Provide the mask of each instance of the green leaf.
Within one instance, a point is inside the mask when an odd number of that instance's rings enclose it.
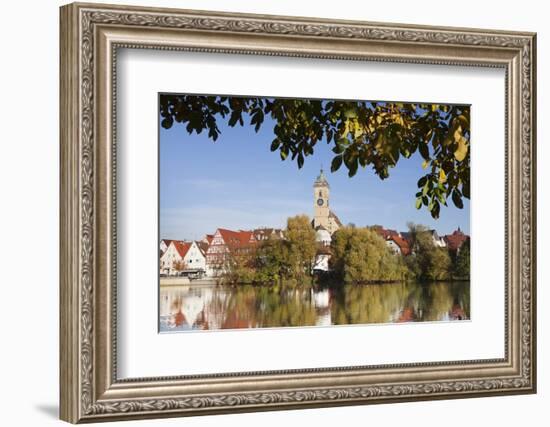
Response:
[[[352,177],[356,174],[358,167],[358,159],[355,157],[350,163],[348,167],[349,171],[348,170],[348,175],[350,178]]]
[[[331,166],[331,172],[336,172],[340,167],[342,163],[343,157],[341,156],[335,156],[332,161]]]
[[[349,118],[355,118],[357,117],[357,113],[356,109],[352,107],[353,108],[348,108],[348,109],[344,111],[344,117]]]
[[[455,189],[452,194],[452,198],[453,202],[457,208],[462,209],[463,207],[463,202],[460,194]]]
[[[264,114],[262,110],[258,109],[251,119],[251,124],[255,124],[255,132],[257,133],[259,130],[263,122],[264,118]]]
[[[276,139],[274,139],[271,145],[270,150],[273,152],[277,150],[280,145],[280,140]]]
[[[173,120],[171,116],[167,116],[169,117],[165,117],[161,122],[161,126],[166,129],[170,129],[173,124]]]
[[[301,169],[304,163],[304,157],[302,153],[300,151],[297,158],[298,168]]]
[[[416,209],[420,209],[422,205],[422,198],[420,197],[419,196],[416,200]]]
[[[429,149],[428,145],[424,144],[425,143],[420,143],[419,146],[419,151],[422,157],[427,161],[431,160],[430,159]]]
[[[462,192],[463,196],[469,199],[470,197],[470,186],[469,181],[465,182],[464,182],[462,186]]]
[[[418,180],[417,185],[420,189],[422,187],[426,184],[427,180],[427,176],[424,176],[422,177]]]
[[[348,144],[349,146],[349,141],[348,139],[343,137],[339,137],[336,141],[337,145],[342,146],[345,148]]]
[[[427,181],[422,190],[422,194],[425,196],[426,196],[431,186],[430,187],[430,183],[431,182]]]
[[[338,144],[334,146],[332,150],[335,154],[340,154],[344,152],[346,148],[345,146]]]
[[[439,217],[440,210],[440,206],[438,202],[436,201],[433,206],[431,210],[431,214],[434,219],[438,219]]]
[[[228,124],[230,127],[234,127],[238,121],[242,120],[241,115],[241,113],[237,111],[233,111],[230,118],[228,122]]]

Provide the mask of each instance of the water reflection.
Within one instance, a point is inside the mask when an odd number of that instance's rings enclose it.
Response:
[[[240,286],[231,287],[221,286],[200,286],[162,287],[160,293],[160,331],[205,330],[297,326],[320,326],[354,324],[468,320],[470,315],[470,282],[440,282],[430,284],[410,283],[401,283],[377,285],[349,285],[331,288],[290,289],[276,290],[264,287]]]

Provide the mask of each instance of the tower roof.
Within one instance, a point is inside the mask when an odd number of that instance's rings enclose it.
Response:
[[[314,183],[314,187],[320,186],[324,186],[329,187],[328,181],[327,180],[325,176],[322,168],[320,169],[320,173],[317,177]]]

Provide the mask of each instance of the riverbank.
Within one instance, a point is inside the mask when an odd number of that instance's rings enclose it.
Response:
[[[191,280],[187,277],[179,277],[176,276],[172,277],[160,277],[160,286],[181,286],[185,285],[202,286],[210,286],[218,284],[218,280],[213,278],[209,278],[195,279]]]

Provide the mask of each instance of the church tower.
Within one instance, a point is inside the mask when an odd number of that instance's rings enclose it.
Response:
[[[329,216],[330,212],[329,207],[329,199],[330,187],[326,179],[322,169],[321,168],[320,173],[314,183],[314,228],[321,226],[329,230]]]
[[[335,214],[330,210],[329,203],[330,187],[322,169],[316,179],[313,186],[314,192],[314,213],[313,226],[316,230],[320,227],[328,231],[331,235],[343,225]]]

